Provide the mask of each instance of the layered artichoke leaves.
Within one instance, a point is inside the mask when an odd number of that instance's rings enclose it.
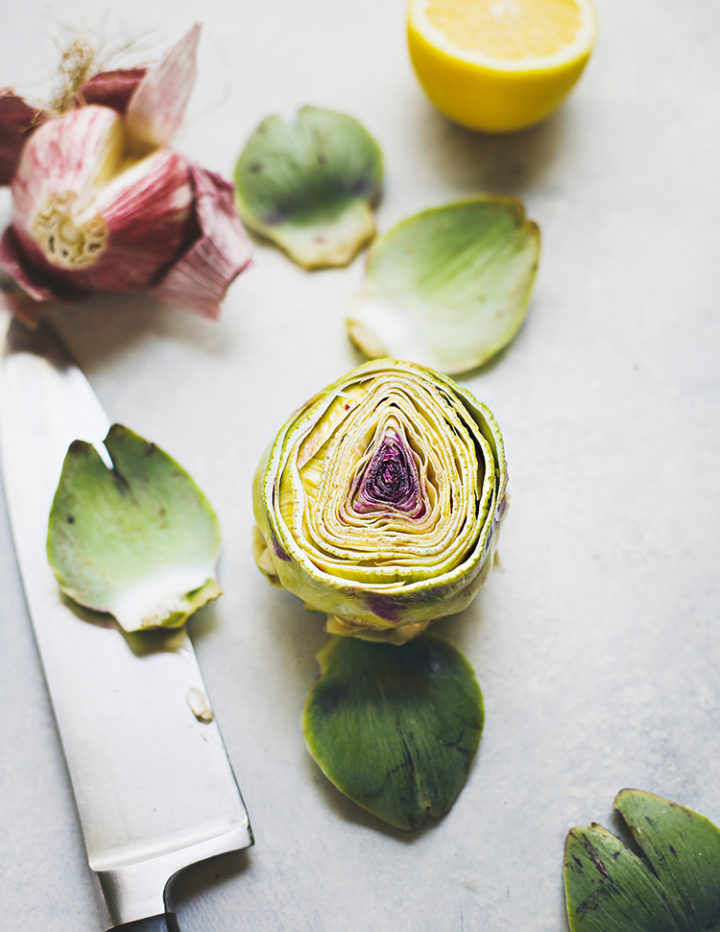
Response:
[[[449,378],[414,363],[383,359],[360,366],[311,399],[286,422],[260,462],[254,481],[255,557],[266,578],[303,599],[308,608],[328,614],[327,632],[401,644],[420,633],[432,620],[463,610],[477,594],[492,566],[498,531],[505,511],[507,475],[502,436],[490,410]]]

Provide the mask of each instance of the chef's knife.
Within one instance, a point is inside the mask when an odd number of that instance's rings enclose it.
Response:
[[[76,610],[60,592],[47,561],[46,542],[49,511],[67,448],[75,438],[91,442],[107,457],[102,442],[110,425],[89,385],[50,326],[44,323],[33,332],[14,321],[8,326],[3,313],[0,328],[7,335],[0,363],[0,443],[6,500],[26,598],[71,779],[91,870],[95,875],[109,927],[148,932],[177,929],[175,916],[167,909],[166,891],[169,879],[184,866],[220,853],[249,847],[253,842],[249,820],[217,725],[214,721],[192,645],[184,631],[126,637],[110,619]]]

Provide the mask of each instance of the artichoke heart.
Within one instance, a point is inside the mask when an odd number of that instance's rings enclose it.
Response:
[[[285,424],[263,458],[254,481],[254,505],[256,521],[255,554],[259,567],[271,581],[301,597],[308,607],[328,614],[328,632],[401,643],[420,633],[430,621],[465,609],[482,585],[491,567],[499,527],[506,508],[506,466],[502,437],[491,411],[450,379],[413,363],[383,359],[360,366],[313,398]]]

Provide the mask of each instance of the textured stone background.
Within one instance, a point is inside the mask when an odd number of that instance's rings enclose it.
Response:
[[[361,119],[384,148],[387,181],[378,221],[382,230],[416,210],[485,191],[518,195],[543,232],[541,265],[526,325],[498,362],[461,380],[494,410],[505,433],[513,499],[500,543],[502,566],[466,613],[436,627],[467,652],[485,693],[486,730],[465,790],[447,818],[412,837],[384,828],[338,795],[308,758],[299,725],[303,699],[315,675],[314,653],[324,640],[321,618],[266,584],[252,562],[250,481],[261,451],[292,408],[359,361],[344,335],[344,309],[364,276],[362,258],[345,271],[305,274],[268,246],[257,245],[255,266],[234,284],[217,325],[142,300],[101,299],[52,316],[80,360],[109,415],[163,446],[184,464],[213,501],[223,525],[223,598],[194,619],[190,631],[257,836],[251,852],[189,869],[174,885],[183,932],[254,930],[457,930],[563,932],[562,851],[566,829],[595,819],[611,826],[611,799],[622,786],[640,787],[678,800],[720,821],[720,714],[717,551],[720,540],[720,387],[717,267],[720,11],[697,1],[682,6],[668,0],[600,0],[600,39],[580,86],[558,114],[539,128],[505,138],[483,138],[453,126],[429,107],[416,84],[406,54],[402,0],[174,2],[129,0],[103,20],[105,35],[142,37],[146,55],[166,47],[197,18],[205,23],[200,77],[177,148],[225,175],[260,118],[307,103],[344,110]],[[102,927],[24,602],[0,496],[0,699],[2,714],[0,900],[3,930],[83,931]],[[51,4],[28,0],[2,12],[0,83],[28,89],[53,73],[52,18],[97,25],[102,8],[85,0]]]

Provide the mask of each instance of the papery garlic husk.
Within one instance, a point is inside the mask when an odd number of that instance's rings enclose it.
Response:
[[[254,480],[255,554],[258,566],[270,581],[300,596],[309,608],[327,613],[329,633],[402,643],[418,635],[431,621],[463,610],[477,594],[492,567],[500,524],[506,511],[507,471],[501,432],[490,410],[452,380],[411,362],[382,359],[357,368],[314,397],[285,423],[260,463]]]
[[[37,124],[44,118],[43,112],[29,104],[20,97],[6,89],[0,91],[0,185],[7,185],[11,182],[17,167],[24,143]]]
[[[98,104],[110,107],[121,114],[125,112],[132,96],[139,83],[145,76],[148,69],[144,67],[136,67],[99,73],[93,76],[78,89],[76,96],[76,101],[78,105]]]
[[[96,290],[121,292],[141,291],[213,318],[229,285],[251,260],[250,244],[232,203],[232,187],[217,175],[193,164],[166,146],[179,128],[195,76],[195,62],[200,29],[196,24],[156,67],[127,69],[97,74],[78,89],[74,99],[76,108],[57,116],[33,109],[13,93],[0,96],[0,184],[8,182],[11,171],[12,221],[0,240],[0,266],[37,305],[49,300],[76,301]],[[0,298],[21,317],[34,318],[27,302],[13,301],[7,290]]]

